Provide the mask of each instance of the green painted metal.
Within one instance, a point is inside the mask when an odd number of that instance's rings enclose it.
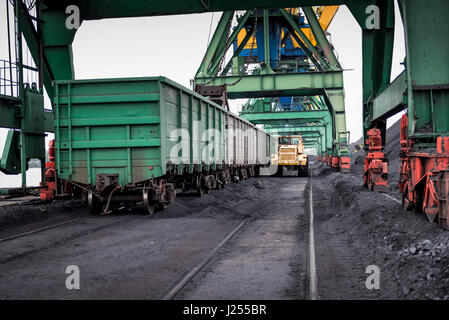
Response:
[[[372,100],[383,90],[388,86],[390,80],[393,52],[395,15],[394,17],[394,0],[382,0],[373,2],[365,1],[353,2],[346,4],[358,22],[362,30],[363,80],[363,110],[364,132],[364,141],[366,141],[367,135],[367,131],[371,128],[376,127],[381,130],[382,137],[382,141],[385,142],[386,126],[386,122],[382,120],[373,120],[373,105]],[[366,23],[367,16],[366,9],[369,4],[375,4],[379,10],[379,29],[369,29]]]
[[[254,99],[252,98],[247,100],[245,104],[242,107],[240,114],[254,113],[267,112],[283,112],[284,110],[280,107],[276,98],[260,98]],[[322,104],[320,100],[313,96],[311,97],[307,97],[302,101],[303,105],[303,111],[310,111],[329,110],[325,104]]]
[[[256,98],[261,97],[265,99],[250,100],[244,105],[241,116],[254,123],[271,124],[279,124],[283,122],[290,124],[305,124],[324,118],[320,115],[316,118],[299,113],[277,113],[276,106],[269,97],[292,96],[310,96],[310,105],[306,110],[325,110],[326,114],[331,116],[331,120],[327,119],[325,125],[329,132],[325,139],[331,140],[331,148],[334,155],[348,155],[349,151],[346,130],[343,84],[343,72],[333,52],[327,52],[325,60],[299,27],[290,14],[281,8],[278,13],[271,13],[279,19],[283,18],[291,34],[301,46],[320,72],[289,73],[275,73],[270,66],[269,55],[269,32],[268,28],[270,15],[267,9],[263,11],[265,61],[258,73],[248,74],[242,74],[240,62],[237,71],[231,76],[226,76],[227,72],[233,62],[233,58],[229,61],[222,76],[218,76],[218,62],[224,59],[223,50],[220,55],[214,56],[215,62],[212,63],[212,72],[202,74],[198,72],[195,78],[195,85],[226,86],[228,98]],[[218,39],[226,38],[229,32],[229,26],[225,23],[230,19],[227,15],[219,24],[213,38]],[[319,23],[314,24],[316,37],[325,51],[332,50]],[[213,49],[213,44],[208,49],[202,62],[207,61],[207,57]],[[244,23],[240,23],[232,34],[244,27]],[[315,28],[320,27],[321,33]],[[331,67],[326,60],[331,61]],[[310,17],[313,12],[308,12]],[[247,37],[249,33],[247,29]]]
[[[326,72],[312,72],[294,73],[268,74],[237,76],[215,77],[198,77],[194,80],[196,84],[207,84],[212,86],[227,85],[228,97],[232,99],[245,98],[265,97],[288,96],[307,96],[320,95],[324,94],[324,89],[343,89],[343,71],[328,71]]]
[[[37,66],[39,66],[39,62],[38,64],[40,54],[39,49],[39,44],[40,40],[38,32],[34,26],[34,22],[32,18],[28,15],[24,3],[20,0],[20,8],[19,6],[20,13],[17,17],[17,21],[20,29],[26,42],[32,57]],[[52,98],[52,81],[54,78],[47,58],[44,52],[41,52],[42,58],[42,70],[41,70],[43,81],[43,83],[51,101]]]
[[[290,33],[295,39],[304,51],[309,57],[317,68],[320,70],[330,70],[329,64],[328,64],[306,36],[299,27],[298,25],[291,16],[291,15],[286,12],[285,9],[279,8],[281,13],[287,21],[289,25],[289,29]]]
[[[145,16],[172,15],[182,14],[201,13],[215,11],[244,10],[251,10],[255,8],[271,8],[303,6],[320,5],[337,5],[360,0],[301,0],[300,2],[291,0],[249,0],[245,1],[233,0],[206,0],[202,1],[188,0],[176,0],[169,2],[138,0],[131,1],[119,0],[110,1],[106,0],[61,0],[57,1],[49,0],[40,0],[44,4],[48,6],[64,8],[71,4],[76,4],[80,6],[84,20],[94,20],[106,18],[134,17]]]
[[[241,18],[238,24],[234,30],[233,31],[228,40],[226,37],[224,45],[220,48],[220,50],[216,52],[215,57],[216,55],[217,59],[215,59],[213,63],[209,69],[207,74],[212,75],[210,74],[214,75],[218,73],[218,69],[221,61],[222,61],[222,59],[217,57],[221,57],[226,53],[233,42],[236,38],[238,34],[245,24],[251,14],[251,11],[247,11]]]
[[[329,43],[321,26],[312,8],[310,7],[303,7],[304,14],[306,15],[308,23],[317,42],[322,49],[324,54],[329,62],[329,67],[333,70],[341,70],[341,66],[336,57],[334,53],[333,49]]]
[[[221,74],[223,76],[227,74],[231,67],[233,68],[232,74],[236,75],[242,73],[242,70],[240,70],[240,65],[243,65],[244,59],[244,57],[240,57],[238,56],[245,47],[249,40],[253,35],[253,32],[249,30],[246,30],[246,34],[244,38],[240,44],[235,52],[234,52],[232,57],[223,70]],[[238,62],[241,61],[241,63]]]
[[[329,111],[325,110],[316,110],[312,111],[283,111],[275,112],[245,113],[241,113],[240,116],[248,121],[256,124],[273,123],[279,122],[280,120],[286,123],[292,122],[298,123],[315,121],[313,120],[328,119],[330,116]]]
[[[220,59],[217,53],[219,50],[220,42],[224,48],[228,34],[227,31],[231,25],[234,12],[232,11],[225,11],[222,15],[215,31],[205,54],[196,74],[196,77],[203,76],[210,76],[209,69],[210,65],[215,57],[216,60]]]
[[[252,10],[256,8],[271,8],[319,5],[335,5],[346,4],[349,8],[357,6],[364,9],[369,4],[376,3],[375,0],[364,1],[360,0],[303,0],[299,3],[293,0],[251,0],[247,1],[229,0],[202,1],[192,0],[178,0],[168,3],[164,2],[140,0],[131,1],[119,0],[112,1],[106,0],[62,0],[58,1],[48,0],[42,0],[38,3],[41,10],[43,49],[45,67],[44,80],[47,90],[51,94],[49,89],[50,80],[74,79],[73,62],[71,44],[77,29],[68,30],[65,26],[65,20],[68,16],[65,12],[68,5],[76,5],[80,8],[81,20],[94,20],[108,18],[117,18],[184,14],[199,13],[215,11],[224,11],[226,16],[234,10]],[[36,36],[29,32],[28,36],[24,33],[28,45],[37,48]],[[365,11],[357,10],[357,16],[359,21],[366,19]],[[220,38],[210,42],[210,47],[214,47],[215,42],[222,42]],[[32,50],[33,56],[36,56],[36,50]],[[227,17],[222,17],[224,22]]]
[[[375,98],[373,100],[373,120],[382,119],[386,120],[389,117],[403,110],[407,104],[407,92],[406,73],[404,70],[390,85]]]
[[[271,126],[263,128],[268,132],[272,134],[282,135],[295,134],[302,134],[305,142],[309,142],[312,137],[319,137],[319,154],[323,156],[328,149],[332,150],[332,138],[331,134],[327,135],[326,132],[326,128],[324,125],[316,126],[305,125],[301,126]]]
[[[349,145],[348,147],[349,140],[347,136],[346,123],[345,113],[344,96],[344,90],[326,90],[324,97],[327,105],[328,105],[332,115],[332,123],[333,131],[332,131],[335,149],[333,152],[334,155],[349,155]]]
[[[20,142],[20,135],[18,131],[10,130],[8,132],[3,151],[2,156],[0,160],[0,171],[6,174],[19,174],[21,171],[20,150],[19,146]]]
[[[265,74],[272,74],[274,73],[271,67],[270,60],[270,45],[269,24],[269,14],[268,10],[263,10],[263,17],[264,37],[264,52],[265,64],[262,68],[262,72]]]
[[[449,44],[441,39],[449,39],[449,21],[446,16],[449,11],[449,2],[441,0],[433,0],[422,2],[414,0],[406,1],[399,0],[399,4],[405,31],[406,53],[406,69],[408,104],[408,137],[415,141],[414,149],[426,146],[430,142],[435,144],[436,135],[449,135],[449,71]],[[423,21],[430,22],[423,25]]]
[[[0,118],[0,127],[4,128],[17,129],[21,129],[21,124],[20,117],[21,119],[20,100],[16,98],[5,97],[3,100],[0,96],[0,111],[2,115]],[[30,113],[35,115],[35,111],[39,113],[43,111],[42,118],[36,119],[37,123],[33,123],[31,119],[27,119],[34,128],[38,123],[39,132],[54,132],[54,116],[52,111],[43,109],[43,97],[42,100],[39,97],[39,103],[35,104],[29,104],[28,107]]]
[[[176,166],[175,171],[182,174],[181,162],[189,165],[189,171],[197,170],[201,171],[204,163],[206,168],[220,166],[225,160],[225,134],[215,136],[217,153],[210,159],[198,150],[203,150],[208,143],[209,139],[202,137],[201,133],[212,128],[224,133],[227,111],[202,96],[163,77],[144,78],[55,81],[55,127],[57,174],[61,179],[70,179],[81,184],[96,184],[96,174],[118,174],[121,185],[140,182],[166,174],[172,164]],[[181,137],[181,130],[190,135],[186,136]],[[183,146],[182,150],[176,149],[179,144]]]
[[[27,152],[26,148],[28,145],[26,139],[26,135],[23,129],[25,128],[26,122],[26,106],[24,97],[25,95],[25,91],[23,77],[23,56],[22,35],[21,26],[17,22],[16,27],[16,41],[17,49],[16,54],[17,58],[18,88],[19,93],[18,96],[20,100],[20,128],[22,129],[20,132],[20,157],[21,183],[22,189],[26,189],[26,180]],[[19,19],[22,14],[20,6],[19,7],[16,2],[14,5],[15,12],[15,16]]]
[[[53,80],[70,80],[74,79],[73,54],[71,45],[75,36],[77,29],[69,29],[65,26],[66,20],[68,16],[65,12],[65,6],[63,12],[60,8],[54,9],[49,7],[41,6],[41,20],[45,22],[41,24],[43,52],[51,70],[51,75]]]

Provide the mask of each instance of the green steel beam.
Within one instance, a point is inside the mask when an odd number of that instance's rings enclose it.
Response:
[[[344,90],[326,90],[324,98],[331,112],[332,116],[333,138],[335,147],[334,154],[338,156],[343,155],[349,155],[349,142],[346,135],[347,130],[346,129],[345,106],[344,101]]]
[[[418,149],[429,142],[435,143],[436,136],[449,134],[449,43],[442,39],[449,39],[449,20],[447,16],[449,9],[449,1],[439,0],[420,1],[412,0],[407,1],[399,0],[400,9],[405,31],[406,57],[406,74],[408,102],[408,137],[415,141],[414,148]]]
[[[21,104],[20,100],[16,98],[12,98],[0,95],[0,113],[3,115],[0,118],[0,127],[9,128],[20,128],[20,104]]]
[[[225,40],[225,42],[224,46],[219,49],[216,54],[216,58],[210,68],[208,72],[208,74],[212,74],[213,75],[217,74],[220,63],[224,57],[224,56],[241,30],[244,26],[250,15],[251,15],[252,11],[248,10],[242,17],[239,22],[235,29],[233,31],[229,38]],[[225,31],[226,36],[227,36],[227,32]]]
[[[373,120],[381,119],[385,120],[389,117],[403,110],[407,104],[407,94],[406,73],[404,70],[390,85],[373,100]]]
[[[270,62],[270,45],[269,41],[270,37],[269,32],[269,15],[268,10],[263,10],[264,36],[264,57],[265,67],[262,68],[262,72],[270,74],[270,73],[274,73],[271,67]]]
[[[53,76],[53,80],[70,80],[74,79],[73,57],[71,45],[75,36],[76,29],[68,29],[65,27],[65,23],[68,16],[65,12],[58,9],[54,10],[49,8],[41,7],[41,18],[43,22],[42,25],[42,38],[43,52],[48,62],[51,74]]]
[[[241,117],[251,122],[256,124],[267,123],[273,122],[279,120],[292,121],[306,119],[309,123],[311,119],[324,119],[329,117],[329,111],[323,111],[287,111],[271,112],[249,113],[244,113],[240,114]]]
[[[251,0],[247,1],[233,0],[177,0],[169,2],[140,0],[131,1],[125,0],[117,0],[113,1],[107,0],[42,0],[38,2],[42,12],[42,36],[44,47],[44,53],[48,62],[48,73],[53,76],[53,80],[74,79],[72,51],[71,46],[76,29],[68,30],[65,25],[65,19],[69,16],[64,12],[69,5],[76,5],[80,8],[81,20],[95,20],[107,18],[117,18],[185,14],[199,13],[216,11],[249,10],[256,8],[271,8],[322,5],[342,5],[366,7],[375,0],[366,1],[360,0],[300,0]],[[364,12],[358,16],[358,21],[367,16]],[[48,77],[44,75],[47,79],[46,88],[48,85]],[[52,91],[47,88],[48,94]]]
[[[0,97],[0,113],[3,115],[0,118],[0,128],[21,129],[21,112],[20,107],[5,103],[2,103]],[[45,132],[54,132],[54,116],[53,112],[48,110],[44,110],[44,120],[43,118],[44,128]]]
[[[246,34],[244,38],[240,44],[237,49],[233,54],[233,55],[223,70],[221,74],[221,76],[225,76],[231,67],[233,63],[233,59],[239,55],[246,45],[253,34],[253,30],[248,30],[247,28],[246,33]]]
[[[243,77],[238,76],[212,77],[198,77],[194,80],[196,84],[207,84],[213,86],[227,85],[228,97],[232,99],[241,98],[269,97],[288,96],[307,96],[320,95],[324,94],[324,89],[343,89],[343,71],[327,71],[325,72],[312,72],[296,73],[274,74],[247,75]]]
[[[310,7],[303,7],[304,14],[305,14],[309,25],[315,38],[317,42],[323,50],[324,54],[329,62],[329,65],[332,70],[341,70],[341,66],[337,59],[331,46],[328,41],[322,28],[312,8]]]
[[[59,7],[64,10],[70,4],[79,5],[84,19],[87,20],[94,20],[106,18],[117,18],[147,16],[170,15],[200,13],[216,11],[243,10],[251,10],[255,8],[273,8],[320,5],[338,5],[360,0],[343,1],[345,0],[265,0],[248,0],[244,1],[238,0],[176,0],[168,2],[160,1],[135,0],[131,1],[123,0],[98,0],[94,1],[90,0],[40,0],[47,6]]]
[[[289,31],[294,38],[319,70],[324,70],[322,69],[328,70],[329,66],[328,64],[319,53],[307,37],[302,31],[299,27],[296,22],[291,15],[286,12],[285,9],[279,8],[281,13],[287,21]]]
[[[327,149],[332,150],[332,136],[326,134],[326,128],[323,124],[323,126],[297,126],[287,127],[279,126],[267,128],[264,127],[264,130],[270,133],[279,135],[298,134],[300,133],[307,137],[310,134],[319,134],[320,139],[321,152],[323,156]]]
[[[363,107],[364,133],[364,141],[366,141],[367,134],[367,130],[373,127],[380,128],[382,135],[382,140],[385,141],[386,127],[386,122],[381,120],[373,121],[373,108],[372,99],[388,86],[390,79],[393,53],[394,33],[394,0],[378,0],[371,3],[376,5],[379,10],[379,29],[371,29],[366,25],[367,17],[366,11],[368,2],[352,2],[347,5],[350,10],[362,29],[363,81]]]
[[[228,34],[227,31],[230,27],[234,13],[234,11],[225,11],[222,15],[205,54],[196,74],[196,77],[200,76],[209,75],[209,67],[217,53],[220,43],[223,43],[225,41]]]
[[[33,19],[31,19],[26,10],[25,5],[21,0],[20,2],[21,6],[20,7],[21,13],[17,19],[19,26],[36,66],[39,66],[39,38],[38,33],[35,28]],[[51,68],[44,52],[42,52],[42,70],[43,84],[51,100],[53,92],[52,85],[52,80],[54,80],[54,77],[51,71]]]

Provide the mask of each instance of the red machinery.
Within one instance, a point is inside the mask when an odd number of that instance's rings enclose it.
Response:
[[[381,132],[378,128],[374,128],[367,131],[368,138],[366,141],[366,145],[368,145],[368,153],[365,158],[364,163],[364,185],[370,189],[368,190],[378,191],[382,191],[387,192],[388,190],[389,179],[388,168],[388,161],[382,151],[382,143]]]
[[[449,229],[449,137],[437,137],[436,141],[437,147],[436,153],[412,152],[413,141],[407,138],[408,126],[407,116],[403,114],[401,122],[400,142],[401,146],[400,158],[401,164],[399,171],[400,175],[399,182],[399,189],[403,196],[403,204],[405,209],[409,210],[413,209],[418,212],[425,212],[428,218],[432,223],[438,216],[438,222],[444,229]]]
[[[350,157],[341,157],[340,156],[338,165],[340,169],[340,172],[345,173],[349,173],[350,171]]]
[[[55,149],[54,144],[56,143],[52,139],[49,144],[49,160],[45,166],[45,185],[41,184],[42,187],[40,193],[40,200],[52,200],[55,198],[56,188],[56,182],[55,159]]]

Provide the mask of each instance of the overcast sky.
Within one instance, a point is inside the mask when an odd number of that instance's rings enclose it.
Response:
[[[109,19],[83,22],[76,35],[73,45],[75,75],[77,79],[124,77],[142,77],[163,75],[189,88],[190,81],[194,76],[206,50],[212,13],[187,15],[118,19]],[[362,134],[362,69],[361,30],[349,11],[345,6],[341,5],[329,29],[332,35],[332,41],[343,68],[347,70],[344,74],[346,114],[347,129],[351,132],[351,143],[360,138]],[[404,45],[402,25],[399,13],[396,7],[396,28],[392,80],[404,69],[400,63],[404,60]],[[0,59],[7,59],[5,15],[2,3],[0,11]],[[6,129],[0,129],[0,150],[3,150]],[[222,13],[214,13],[212,27],[213,32]],[[239,101],[231,104],[232,111],[236,113],[243,102]],[[399,117],[398,115],[389,120],[389,124]],[[51,107],[47,98],[45,107]]]

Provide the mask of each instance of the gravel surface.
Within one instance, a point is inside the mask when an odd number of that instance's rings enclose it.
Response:
[[[362,185],[363,164],[364,150],[352,154],[352,174],[342,175],[334,172],[330,169],[320,165],[320,173],[325,179],[322,192],[328,194],[329,200],[321,206],[325,208],[333,207],[333,216],[330,220],[337,230],[348,238],[348,247],[353,243],[366,252],[369,261],[380,267],[383,280],[385,287],[379,291],[378,298],[389,299],[449,299],[449,232],[443,230],[437,224],[429,222],[424,214],[409,212],[402,209],[402,205],[392,200],[383,194],[370,192]],[[399,143],[400,120],[387,130],[387,141],[385,152],[389,160],[390,184],[390,191],[389,195],[400,201],[402,197],[397,188],[398,178],[400,141]],[[352,147],[356,144],[362,144],[360,139]]]
[[[223,190],[213,192],[200,198],[194,197],[179,197],[165,211],[157,213],[150,217],[137,210],[130,214],[116,214],[98,217],[94,217],[2,243],[0,250],[0,299],[160,299],[184,275],[207,256],[218,243],[246,217],[250,218],[249,227],[271,212],[264,208],[271,203],[279,203],[282,195],[275,192],[291,178],[265,178],[261,177],[233,184]],[[283,293],[294,285],[295,272],[291,272],[289,261],[296,261],[296,255],[290,252],[284,263],[277,264],[284,267],[277,272],[286,274],[284,284],[273,283],[281,298]],[[65,286],[65,268],[69,265],[76,265],[80,268],[81,290],[67,290]],[[244,257],[249,260],[259,258],[259,251],[255,250],[251,253],[246,249],[241,249],[249,253]],[[261,239],[275,236],[259,234],[254,240],[254,245],[258,244]],[[268,285],[262,292],[268,293],[273,292],[272,286]],[[295,235],[296,220],[293,219],[291,233]],[[265,278],[262,270],[258,281]],[[302,193],[298,191],[299,200],[293,201],[301,201]],[[302,184],[306,185],[307,179],[302,178]],[[256,297],[248,294],[248,298]]]
[[[386,152],[390,159],[391,189],[389,194],[370,192],[362,186],[363,151],[353,155],[352,173],[346,174],[338,173],[323,165],[313,162],[312,179],[295,177],[263,177],[243,181],[199,198],[191,195],[180,196],[164,211],[147,217],[140,208],[128,213],[94,217],[5,242],[0,247],[0,299],[160,299],[172,286],[211,252],[215,246],[245,218],[250,219],[236,236],[230,240],[176,298],[181,299],[308,299],[309,193],[312,185],[315,232],[316,264],[319,299],[449,299],[449,233],[429,222],[424,215],[403,211],[396,186],[398,177],[394,173],[398,167],[399,123],[389,128]],[[64,219],[88,215],[87,207],[74,199],[49,203],[0,207],[0,237]],[[67,290],[65,286],[65,267],[74,264],[80,266],[81,290]],[[373,265],[380,269],[380,290],[366,289],[366,268]]]
[[[237,234],[187,286],[176,299],[232,299],[308,299],[307,254],[308,221],[304,195],[305,189],[308,182],[308,178],[286,177],[281,178],[264,179],[264,182],[271,181],[273,196],[269,201],[261,202],[257,209],[258,218],[250,222]]]
[[[88,215],[89,211],[85,204],[78,200],[68,199],[66,200],[56,200],[51,202],[22,204],[0,207],[0,238],[6,237],[12,234],[16,234],[39,228],[42,226],[67,220],[82,216]]]

